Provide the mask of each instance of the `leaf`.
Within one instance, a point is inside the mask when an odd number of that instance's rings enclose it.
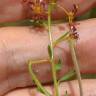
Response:
[[[37,91],[39,91],[41,93],[45,95],[44,91],[39,87],[37,87]]]
[[[56,44],[54,45],[58,45],[57,44],[62,42],[63,41],[68,39],[69,33],[70,32],[67,32],[65,33],[52,43]]]
[[[48,53],[51,60],[52,58],[52,50],[50,45],[48,45]]]
[[[69,37],[69,32],[64,33],[61,37],[60,36],[58,40],[60,41],[64,40],[68,35]]]
[[[43,86],[43,89],[37,86],[37,91],[38,91],[46,96],[51,96],[51,95]]]
[[[59,83],[63,81],[65,81],[71,78],[76,75],[74,70],[72,70],[66,74],[59,80],[58,81]]]
[[[60,59],[59,60],[57,64],[55,64],[55,67],[56,71],[60,71],[62,67],[62,63]]]

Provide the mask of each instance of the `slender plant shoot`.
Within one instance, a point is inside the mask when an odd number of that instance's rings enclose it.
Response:
[[[52,73],[54,85],[54,94],[52,95],[57,96],[59,96],[59,92],[58,88],[61,81],[66,80],[75,75],[74,74],[76,72],[77,77],[79,85],[80,91],[80,96],[83,96],[83,90],[82,86],[80,70],[79,71],[79,66],[75,50],[75,47],[76,41],[78,38],[77,30],[73,22],[75,15],[77,11],[77,7],[79,7],[75,4],[73,4],[73,10],[69,12],[63,7],[62,6],[57,4],[57,0],[28,0],[28,3],[29,7],[32,11],[33,16],[32,17],[32,21],[34,22],[34,26],[38,27],[39,26],[43,26],[47,28],[48,30],[48,34],[50,42],[49,46],[48,44],[48,49],[49,59],[43,60],[36,60],[34,61],[30,60],[28,65],[30,76],[31,74],[32,79],[37,86],[40,92],[44,94],[46,96],[52,96],[43,86],[40,81],[35,74],[32,68],[32,64],[36,64],[41,63],[49,62],[51,63]],[[54,49],[56,46],[58,44],[63,41],[66,41],[64,40],[68,41],[69,45],[72,58],[74,65],[74,66],[75,72],[74,71],[74,70],[73,70],[66,75],[58,80],[57,81],[57,76],[56,76],[58,69],[60,72],[62,65],[61,67],[62,63],[61,65],[61,61],[59,58],[58,64],[54,64],[57,62],[55,62],[54,53]],[[51,17],[52,10],[54,9],[54,6],[58,7],[62,10],[64,11],[68,18],[68,23],[69,31],[65,33],[60,37],[57,40],[53,41],[51,27],[52,22]],[[47,24],[44,23],[42,19],[46,19],[47,16]],[[66,90],[65,96],[68,96],[68,94]]]
[[[51,54],[50,61],[52,65],[52,72],[53,76],[54,86],[55,91],[54,96],[59,96],[58,86],[56,74],[56,71],[54,59],[54,54],[53,43],[51,29],[51,6],[53,5],[49,4],[48,9],[48,30],[50,42],[50,46],[49,44],[50,47],[49,47],[51,51],[50,50]]]

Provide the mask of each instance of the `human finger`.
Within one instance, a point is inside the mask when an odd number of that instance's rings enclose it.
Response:
[[[33,85],[28,69],[28,60],[33,60],[48,59],[47,47],[49,43],[48,33],[46,29],[42,28],[38,28],[30,26],[31,27],[5,27],[0,28],[0,72],[1,76],[0,74],[0,95],[1,95],[15,88],[22,87],[30,86]],[[77,53],[80,64],[80,67],[81,73],[85,74],[86,73],[90,74],[91,73],[96,74],[96,58],[95,60],[96,54],[96,47],[95,43],[96,35],[96,19],[92,19],[94,20],[88,20],[81,22],[76,22],[79,36],[79,38],[77,42]],[[69,48],[68,47],[67,42],[63,42],[55,48],[55,59],[61,58],[62,62],[62,68],[58,73],[58,78],[59,78],[72,69],[73,65],[71,57]],[[47,83],[52,81],[51,67],[50,66],[49,62],[45,62],[47,63],[39,64],[33,64],[33,69],[36,74],[36,75],[42,83]],[[59,25],[54,25],[52,26],[53,38],[55,40],[67,31],[68,31],[68,28],[66,24],[57,24]]]
[[[64,96],[66,93],[66,91],[68,95],[75,96],[79,96],[78,81],[77,80],[73,80],[73,81],[62,82],[59,87],[59,90],[60,96]],[[83,88],[83,95],[86,96],[95,96],[96,94],[96,85],[95,87],[96,83],[96,79],[88,79],[90,80],[84,79],[86,80],[82,80]],[[37,90],[34,88],[24,88],[26,89],[21,89],[15,90],[11,92],[10,92],[6,95],[4,96],[43,96],[43,94],[42,94]],[[53,92],[53,86],[52,85],[51,86],[47,86],[45,87],[51,94],[55,94]]]
[[[22,20],[27,19],[32,19],[32,18],[34,14],[33,14],[31,9],[30,8],[31,4],[29,7],[28,1],[31,1],[29,0],[1,0],[0,5],[0,20],[1,24],[3,22],[10,22]],[[96,2],[96,0],[73,0],[75,1],[71,0],[58,0],[57,2],[57,6],[58,5],[65,8],[65,9],[69,11],[73,9],[73,4],[75,4],[79,5],[79,9],[78,10],[77,15],[81,15],[79,14],[84,13],[90,9],[95,6]],[[65,17],[65,13],[61,8],[57,7],[56,7],[52,13],[52,18],[55,19],[63,19]]]

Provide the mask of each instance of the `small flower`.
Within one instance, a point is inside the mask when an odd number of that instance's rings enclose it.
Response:
[[[67,14],[70,16],[68,16],[69,22],[69,27],[71,32],[70,35],[71,38],[78,39],[79,38],[79,34],[77,33],[77,29],[74,23],[73,22],[74,19],[78,9],[78,6],[75,4],[73,4],[73,10]]]
[[[44,2],[47,0],[43,1],[45,0],[34,0],[36,1],[31,1],[29,2],[29,6],[31,9],[33,14],[32,19],[37,20],[43,19],[47,17],[47,12],[48,6],[47,2]]]
[[[76,32],[72,32],[71,34],[70,32],[70,37],[77,40],[79,38],[79,34]]]
[[[78,5],[74,4],[73,5],[73,10],[68,13],[69,24],[70,23],[72,23],[74,19],[78,9]]]
[[[73,32],[77,31],[77,29],[74,24],[69,24],[71,32],[72,31]]]
[[[80,38],[79,37],[79,34],[78,34],[76,26],[75,27],[74,23],[70,23],[72,24],[69,23],[69,26],[71,32],[70,33],[70,37],[76,39]]]

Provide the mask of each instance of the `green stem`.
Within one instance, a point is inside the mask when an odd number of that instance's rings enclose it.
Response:
[[[34,81],[37,86],[42,92],[44,94],[47,96],[51,96],[51,94],[42,86],[40,82],[35,75],[32,69],[32,64],[33,64],[30,60],[29,64],[28,68],[29,66],[29,71],[31,75],[32,79],[33,81],[34,79]]]
[[[82,85],[81,76],[79,68],[79,66],[76,55],[75,50],[75,41],[73,40],[69,40],[69,44],[71,52],[72,58],[74,65],[77,76],[80,90],[80,96],[83,96],[83,90]]]
[[[51,5],[49,3],[48,10],[48,30],[50,42],[51,52],[52,52],[52,56],[50,60],[50,61],[52,65],[52,71],[54,84],[55,92],[55,96],[59,96],[58,87],[57,79],[56,74],[56,72],[54,60],[54,56],[53,43],[51,29]]]
[[[69,14],[67,10],[63,7],[61,5],[57,4],[57,7],[61,8],[65,13],[68,17],[69,15]]]
[[[65,33],[56,40],[53,42],[53,47],[55,47],[55,46],[63,41],[67,40],[69,37],[69,32],[67,32]]]

